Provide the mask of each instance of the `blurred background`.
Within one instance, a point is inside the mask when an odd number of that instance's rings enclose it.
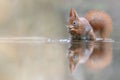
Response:
[[[75,8],[80,16],[84,16],[84,14],[88,11],[92,9],[96,9],[105,11],[106,12],[112,17],[113,23],[113,31],[112,38],[116,38],[118,37],[117,33],[114,33],[114,31],[120,30],[118,29],[119,21],[119,6],[120,8],[119,0],[100,0],[102,1],[96,0],[90,0],[92,1],[86,0],[50,0],[52,1],[46,0],[0,0],[0,22],[0,36],[37,36],[53,38],[66,38],[68,37],[68,33],[66,28],[65,25],[69,16],[69,12],[70,8]]]
[[[79,15],[80,16],[84,16],[84,14],[88,11],[92,9],[95,9],[102,10],[108,13],[111,17],[113,21],[113,31],[111,35],[111,38],[119,43],[120,38],[119,35],[120,26],[119,22],[120,16],[119,14],[120,6],[119,0],[0,0],[0,37],[41,37],[44,42],[44,38],[57,39],[65,39],[69,38],[69,35],[65,26],[67,22],[69,16],[69,12],[70,8],[72,8],[76,9]],[[69,68],[69,63],[67,57],[68,49],[70,45],[69,43],[38,43],[40,44],[32,43],[27,44],[25,43],[0,43],[0,80],[89,80],[102,80],[114,80],[112,79],[119,80],[120,78],[119,76],[120,72],[120,67],[119,60],[120,62],[119,53],[119,44],[114,43],[113,48],[114,57],[113,55],[113,61],[111,60],[111,63],[109,67],[108,67],[104,70],[100,71],[92,72],[86,69],[83,65],[79,67],[75,73],[74,74],[70,73]],[[111,51],[110,54],[110,59],[111,59],[112,53]]]

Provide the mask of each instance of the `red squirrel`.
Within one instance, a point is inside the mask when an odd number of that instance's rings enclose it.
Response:
[[[112,44],[109,42],[97,42],[97,44],[94,44],[94,41],[87,41],[89,42],[84,41],[80,41],[76,43],[77,42],[72,41],[70,42],[71,44],[68,50],[68,58],[70,71],[72,72],[76,71],[74,70],[78,68],[77,67],[81,64],[85,65],[86,68],[93,70],[99,70],[103,69],[108,66],[111,62],[112,58]]]
[[[94,33],[98,33],[100,37],[101,38],[103,39],[108,38],[112,30],[112,21],[109,15],[102,11],[96,10],[92,10],[87,13],[86,13],[84,17],[79,17],[76,11],[76,10],[71,8],[70,10],[68,23],[67,26],[69,29],[69,33],[71,34],[72,38],[72,40],[76,39],[75,40],[81,39],[90,40],[96,40],[96,36],[98,36]]]

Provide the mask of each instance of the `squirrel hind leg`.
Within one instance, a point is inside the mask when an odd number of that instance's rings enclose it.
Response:
[[[90,40],[94,40],[92,41],[96,40],[96,38],[95,33],[91,30],[89,33]]]
[[[99,32],[100,38],[107,39],[105,38],[109,38],[110,32],[110,31],[106,29],[107,30],[102,30]]]

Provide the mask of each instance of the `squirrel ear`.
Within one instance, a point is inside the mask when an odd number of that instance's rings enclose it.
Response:
[[[70,10],[69,17],[75,16],[74,15],[74,13],[72,7]]]
[[[75,9],[73,9],[74,16],[77,18],[79,18],[79,17]]]

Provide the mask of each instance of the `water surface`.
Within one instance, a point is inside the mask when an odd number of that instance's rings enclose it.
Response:
[[[120,67],[119,60],[120,62],[119,53],[119,42],[113,42],[113,40],[104,41],[104,42],[99,40],[95,42],[87,41],[80,41],[72,42],[68,39],[56,39],[56,40],[45,38],[31,37],[27,37],[21,38],[23,37],[19,37],[15,38],[1,38],[0,41],[0,80],[89,80],[112,80],[114,79],[119,80],[120,76],[119,77]]]

